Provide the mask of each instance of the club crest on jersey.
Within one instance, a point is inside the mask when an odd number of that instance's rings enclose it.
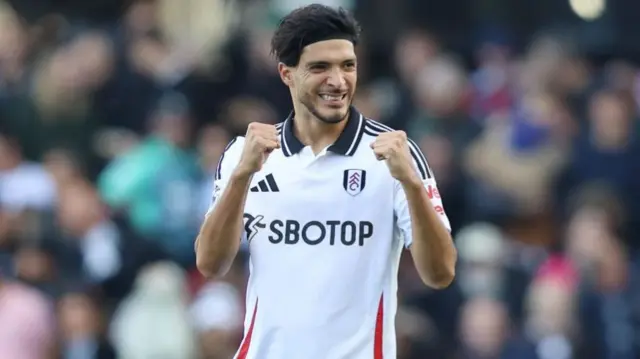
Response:
[[[362,192],[365,187],[366,183],[366,171],[359,169],[348,169],[344,171],[343,180],[343,187],[348,194],[352,196],[355,196]]]

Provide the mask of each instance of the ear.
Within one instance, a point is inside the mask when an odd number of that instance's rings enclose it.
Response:
[[[293,83],[293,68],[290,67],[281,62],[278,65],[278,70],[280,77],[284,84],[288,86],[288,87],[292,87]]]

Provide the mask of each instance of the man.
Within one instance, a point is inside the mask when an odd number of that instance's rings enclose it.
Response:
[[[397,271],[402,246],[410,248],[417,270],[424,282],[436,288],[444,288],[453,281],[456,253],[433,176],[417,146],[401,132],[364,118],[351,104],[357,81],[357,61],[354,49],[359,37],[359,26],[347,12],[319,5],[310,5],[293,11],[283,19],[272,40],[272,50],[279,62],[278,69],[282,80],[290,89],[294,110],[284,122],[274,126],[256,123],[249,124],[246,136],[232,140],[219,164],[213,202],[196,241],[197,267],[206,276],[223,275],[235,256],[242,241],[248,241],[251,269],[246,300],[245,335],[236,359],[366,359],[396,358],[394,318],[396,310]]]

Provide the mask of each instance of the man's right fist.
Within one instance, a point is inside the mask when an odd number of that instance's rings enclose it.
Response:
[[[274,125],[253,122],[249,124],[246,134],[243,151],[237,168],[240,173],[246,175],[252,175],[260,170],[271,152],[275,149],[280,148],[280,142],[277,130]]]

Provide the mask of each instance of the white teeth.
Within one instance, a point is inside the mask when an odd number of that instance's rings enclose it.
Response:
[[[328,95],[324,94],[320,96],[323,100],[330,101],[339,101],[342,97],[343,96]]]

